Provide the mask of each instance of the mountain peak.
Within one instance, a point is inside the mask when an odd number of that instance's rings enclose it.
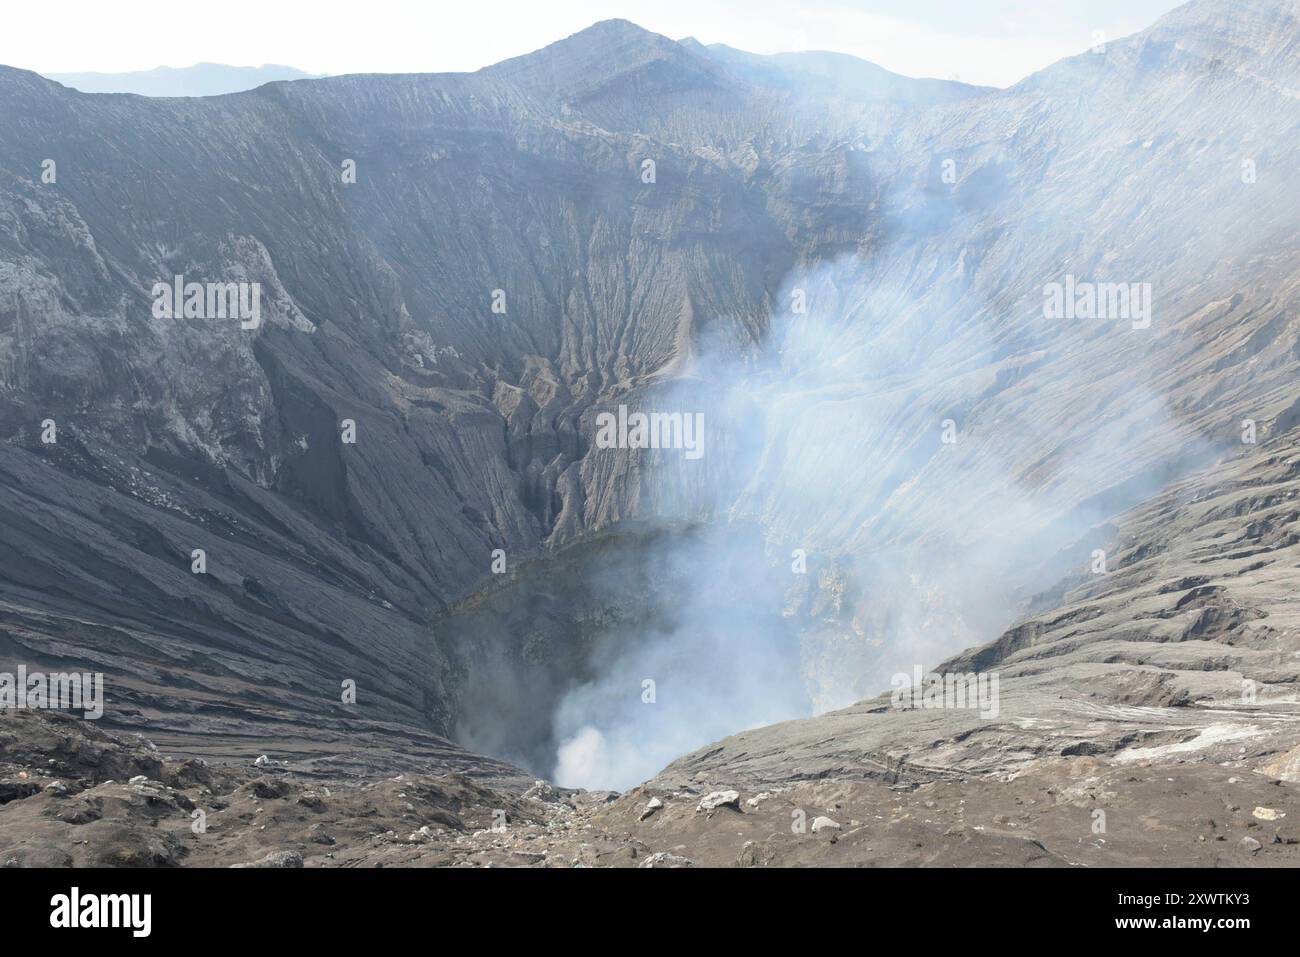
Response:
[[[671,73],[678,85],[699,81],[716,84],[719,75],[713,64],[707,59],[668,38],[623,19],[609,19],[595,24],[532,53],[506,60],[480,71],[541,92],[567,99],[580,99],[610,86],[616,79],[654,69],[662,78]],[[652,84],[645,92],[652,92],[657,84]]]
[[[729,73],[749,83],[806,94],[836,96],[857,100],[886,100],[918,104],[960,99],[985,92],[989,89],[946,80],[913,78],[894,73],[873,63],[848,54],[828,51],[791,52],[763,55],[746,52],[720,43],[703,46],[690,39],[699,52],[726,68]]]

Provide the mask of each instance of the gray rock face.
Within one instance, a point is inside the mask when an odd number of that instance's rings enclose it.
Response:
[[[82,95],[18,69],[0,72],[0,662],[73,662],[108,675],[110,723],[201,754],[359,765],[455,764],[510,778],[514,769],[465,754],[449,735],[550,774],[542,759],[562,738],[556,703],[606,673],[631,625],[610,618],[639,580],[590,589],[577,612],[552,561],[588,569],[613,537],[725,525],[762,543],[738,551],[783,573],[783,588],[720,589],[708,599],[740,610],[769,598],[789,613],[758,640],[773,656],[708,718],[740,727],[875,695],[894,673],[991,640],[1028,615],[975,664],[1004,667],[1003,712],[1023,696],[1033,720],[1058,714],[1061,666],[1114,699],[1124,681],[1138,698],[1200,694],[1209,656],[1175,661],[1172,652],[1235,634],[1282,680],[1290,625],[1264,641],[1251,623],[1294,574],[1284,562],[1229,587],[1195,550],[1151,568],[1165,516],[1192,529],[1225,450],[1240,450],[1243,419],[1257,426],[1260,444],[1222,468],[1259,491],[1201,547],[1289,548],[1291,476],[1264,490],[1298,435],[1300,257],[1291,173],[1298,150],[1295,3],[1190,3],[1142,34],[1056,65],[1003,92],[889,83],[858,98],[826,64],[765,64],[611,22],[472,75],[355,76],[272,85],[220,99],[160,100]],[[820,719],[805,744],[688,757],[685,765],[779,780],[849,767],[838,723],[864,728],[854,754],[892,761],[869,702]],[[655,405],[708,410],[709,452],[699,462],[595,446],[598,412]],[[259,282],[260,321],[155,318],[155,282]],[[1069,278],[1150,285],[1149,317],[1044,318],[1044,288]],[[1103,583],[1056,585],[1112,539],[1127,509],[1158,500]],[[1019,740],[1038,750],[1046,734],[1032,724],[998,731],[982,768],[1007,768]],[[488,726],[498,701],[531,719],[513,739]],[[736,700],[763,700],[778,672],[779,708],[740,716]],[[1119,646],[1122,621],[1140,607],[1145,638]],[[1088,741],[1077,709],[1063,718],[1075,746]],[[1164,713],[1146,747],[1174,744]],[[731,650],[695,642],[710,670]],[[792,549],[807,552],[808,574],[788,574]],[[918,742],[939,717],[913,711]],[[787,680],[807,688],[807,702],[786,699]],[[1155,634],[1147,659],[1123,658]],[[679,703],[702,734],[716,727]]]

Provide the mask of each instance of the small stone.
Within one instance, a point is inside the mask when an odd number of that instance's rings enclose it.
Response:
[[[251,793],[257,798],[265,800],[285,797],[289,792],[289,786],[286,782],[260,778],[251,782],[249,786]]]
[[[560,803],[563,799],[559,792],[548,781],[537,779],[531,787],[524,792],[523,798],[550,804]]]
[[[1242,849],[1252,854],[1257,853],[1262,847],[1261,843],[1256,839],[1249,837],[1243,837],[1239,843]]]
[[[695,868],[695,863],[684,857],[666,852],[657,852],[649,857],[638,866],[643,869],[659,868]]]
[[[739,793],[734,790],[712,792],[699,801],[697,811],[712,811],[720,807],[730,806],[738,809]]]
[[[652,816],[655,812],[663,807],[663,802],[657,797],[652,797],[647,804],[645,808],[639,816],[639,820],[643,821]]]
[[[317,823],[312,825],[307,832],[308,839],[313,843],[327,845],[327,846],[336,844],[336,839],[327,833],[321,824]]]
[[[237,864],[232,866],[236,868],[303,868],[303,859],[301,853],[294,851],[273,852],[254,862],[246,864]]]
[[[266,766],[269,762],[268,755],[261,755],[253,762],[255,766],[260,767]]]
[[[819,816],[814,818],[811,827],[812,832],[816,833],[822,830],[841,830],[841,825],[829,817]]]
[[[1261,806],[1256,806],[1253,811],[1253,815],[1256,819],[1268,821],[1274,821],[1286,817],[1285,812],[1281,812],[1274,809]]]

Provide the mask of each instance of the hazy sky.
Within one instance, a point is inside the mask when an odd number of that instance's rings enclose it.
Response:
[[[1111,39],[1138,31],[1178,4],[1175,0],[640,0],[425,0],[220,0],[208,3],[170,0],[64,0],[54,5],[17,0],[5,5],[0,41],[0,63],[45,72],[101,71],[117,72],[208,61],[246,66],[280,63],[317,73],[464,71],[534,50],[602,19],[621,17],[676,39],[688,36],[762,53],[823,48],[853,54],[909,76],[959,77],[968,82],[1005,86],[1050,63],[1091,46],[1094,30]]]

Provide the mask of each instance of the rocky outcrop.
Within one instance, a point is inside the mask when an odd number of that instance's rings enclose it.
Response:
[[[1199,762],[1166,765],[1151,774],[1086,757],[1047,760],[1005,782],[980,778],[893,785],[873,780],[815,780],[755,793],[745,789],[738,804],[705,814],[695,808],[712,788],[707,778],[679,788],[648,786],[620,795],[547,788],[505,787],[455,774],[304,776],[295,769],[210,766],[195,760],[180,762],[137,743],[89,732],[86,723],[32,712],[0,715],[0,787],[14,779],[32,788],[0,802],[0,866],[417,867],[562,867],[985,866],[1185,866],[1294,867],[1300,855],[1295,791],[1255,774]],[[52,736],[63,742],[54,764],[14,749],[14,741]],[[141,783],[124,782],[112,768],[149,768]]]

